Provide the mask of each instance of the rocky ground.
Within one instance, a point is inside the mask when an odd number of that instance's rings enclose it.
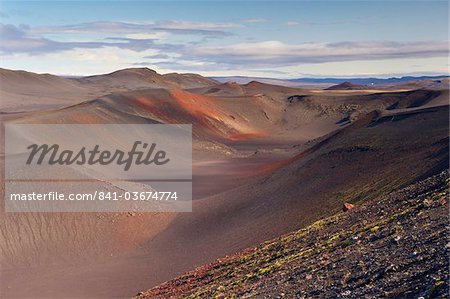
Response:
[[[447,234],[449,221],[449,200],[448,195],[449,179],[446,171],[391,194],[359,205],[335,216],[316,222],[308,227],[239,253],[233,256],[228,256],[208,265],[200,267],[180,277],[147,291],[141,292],[135,298],[311,298],[443,298],[448,296],[449,263],[448,256],[450,245]]]

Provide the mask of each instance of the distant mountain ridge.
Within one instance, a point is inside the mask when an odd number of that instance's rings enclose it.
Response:
[[[349,78],[343,77],[318,78],[304,77],[306,78],[284,79],[257,77],[234,76],[226,77],[209,77],[221,82],[234,81],[241,83],[247,83],[251,81],[270,82],[275,82],[280,84],[280,82],[284,82],[288,84],[304,83],[311,84],[338,84],[344,82],[350,82],[354,84],[366,85],[375,84],[384,84],[405,83],[413,81],[426,80],[435,80],[443,78],[449,78],[449,75],[439,75],[435,76],[405,76],[401,77],[381,78],[372,77],[368,78]]]
[[[350,82],[354,84],[363,84],[361,85],[370,84],[381,84],[402,83],[411,81],[424,80],[431,80],[443,78],[448,78],[448,75],[442,75],[438,76],[405,76],[401,77],[381,78],[377,78],[373,77],[369,78],[304,78],[292,79],[289,81],[298,82],[325,83],[333,83]]]
[[[365,89],[368,87],[364,85],[354,84],[350,82],[347,81],[327,88],[325,89],[327,90],[356,90]]]
[[[176,73],[160,74],[153,70],[146,68],[131,68],[119,70],[111,73],[81,77],[66,77],[47,74],[41,74],[19,70],[12,70],[0,68],[0,95],[2,99],[1,111],[20,111],[33,110],[39,107],[53,108],[71,105],[82,101],[91,100],[110,93],[144,89],[159,88],[165,89],[196,88],[211,86],[220,84],[218,81],[195,74],[180,74]]]

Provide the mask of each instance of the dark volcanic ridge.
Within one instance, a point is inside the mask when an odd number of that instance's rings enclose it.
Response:
[[[379,78],[373,77],[367,78],[363,77],[359,78],[356,77],[352,78],[338,78],[334,77],[326,78],[313,78],[309,77],[290,79],[284,79],[265,77],[228,76],[218,77],[210,77],[220,82],[236,81],[242,85],[255,80],[260,82],[269,83],[286,86],[296,87],[313,86],[322,88],[338,84],[344,82],[352,82],[353,84],[364,85],[375,85],[379,86],[388,85],[392,85],[413,84],[417,82],[424,82],[436,84],[444,83],[445,84],[440,86],[448,86],[448,82],[449,76],[444,74],[443,75],[433,76],[409,76],[385,78]]]
[[[356,84],[347,81],[336,85],[331,86],[325,89],[326,90],[359,90],[370,89],[370,87],[368,86]]]

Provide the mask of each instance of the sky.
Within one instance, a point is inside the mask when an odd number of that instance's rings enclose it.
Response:
[[[311,77],[386,77],[406,75],[440,75],[449,73],[449,1],[263,1],[228,1],[49,1],[0,1],[0,67],[61,75],[87,75],[107,73],[120,69],[134,67],[148,67],[161,73],[178,72],[196,73],[207,76],[242,76],[288,78]]]

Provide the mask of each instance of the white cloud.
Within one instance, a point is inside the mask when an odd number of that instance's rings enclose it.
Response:
[[[178,21],[165,21],[154,23],[155,27],[170,29],[193,30],[214,30],[241,27],[241,25],[235,23],[223,22],[204,22],[182,21]]]
[[[18,53],[26,53],[30,55],[40,55],[55,52],[62,52],[74,49],[89,49],[114,48],[130,49],[137,52],[141,52],[150,49],[170,50],[173,46],[178,49],[178,45],[165,44],[156,42],[156,39],[144,39],[142,35],[137,39],[125,37],[108,37],[100,41],[96,39],[88,41],[80,41],[81,39],[70,41],[60,41],[33,34],[29,28],[17,27],[13,25],[0,24],[0,34],[2,41],[0,44],[0,52],[3,56]]]
[[[127,49],[123,49],[111,47],[94,49],[73,49],[62,52],[49,53],[41,54],[38,59],[36,57],[21,53],[11,55],[6,57],[2,57],[1,63],[3,68],[18,69],[22,69],[39,73],[46,72],[54,74],[75,75],[92,75],[102,73],[108,73],[117,70],[133,66],[134,62],[142,60],[142,55],[150,56],[154,55],[158,55],[158,51],[150,50],[142,52],[137,52]],[[158,72],[162,70],[156,65],[150,66]]]
[[[401,58],[447,57],[449,50],[448,41],[428,41],[406,42],[379,41],[375,42],[350,42],[328,43],[313,43],[287,44],[277,41],[266,41],[255,43],[245,43],[216,47],[197,47],[189,49],[185,56],[200,60],[231,65],[258,66],[278,66],[307,63],[321,63],[337,61],[374,60]]]
[[[193,34],[209,36],[221,36],[230,35],[230,33],[224,30],[243,26],[237,23],[217,22],[198,22],[178,20],[170,20],[168,21],[144,22],[131,22],[109,21],[100,21],[72,24],[53,26],[44,26],[33,28],[29,31],[36,34],[74,34],[72,33],[97,34],[101,33],[106,34],[148,34],[158,32],[163,32],[177,34]]]
[[[243,18],[245,19],[241,19],[240,21],[246,23],[263,23],[268,22],[271,20],[264,18]]]
[[[167,33],[165,32],[154,32],[152,33],[139,33],[127,34],[126,37],[130,39],[154,39],[159,40],[163,39],[167,37]]]

